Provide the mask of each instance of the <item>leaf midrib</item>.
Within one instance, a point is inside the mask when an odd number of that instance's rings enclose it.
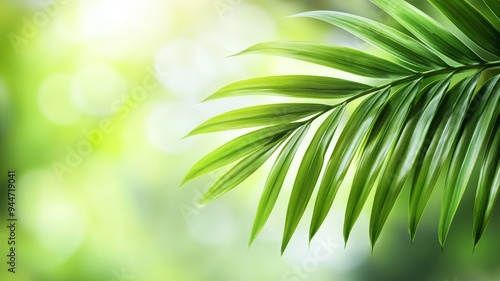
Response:
[[[456,67],[451,67],[441,68],[419,73],[401,78],[372,88],[361,92],[358,94],[345,100],[344,102],[348,103],[361,97],[369,94],[383,89],[387,87],[392,87],[407,83],[415,80],[421,78],[426,78],[435,76],[454,72],[458,72],[477,69],[484,68],[484,69],[489,68],[500,67],[500,61],[494,61],[492,62],[488,62],[469,65],[463,65]]]
[[[500,61],[493,61],[489,62],[467,65],[452,67],[441,68],[419,73],[394,80],[384,84],[377,86],[373,87],[347,99],[340,103],[332,105],[333,106],[322,111],[318,114],[307,120],[307,124],[313,121],[318,117],[329,111],[334,108],[344,103],[347,104],[357,99],[375,92],[382,90],[386,88],[390,88],[414,81],[420,78],[427,78],[439,75],[447,74],[455,72],[460,72],[469,70],[480,69],[487,69],[496,67],[500,67]]]

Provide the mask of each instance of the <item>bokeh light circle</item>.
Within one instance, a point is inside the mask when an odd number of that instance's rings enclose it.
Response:
[[[45,117],[51,121],[58,124],[71,124],[78,120],[81,115],[72,101],[70,93],[72,75],[65,73],[57,73],[50,76],[43,81],[38,91],[37,98],[38,96],[38,106]]]
[[[95,116],[107,116],[113,113],[113,104],[127,94],[127,82],[118,71],[108,65],[101,63],[92,63],[85,66],[78,71],[72,79],[71,88],[71,94],[74,104],[83,112]]]

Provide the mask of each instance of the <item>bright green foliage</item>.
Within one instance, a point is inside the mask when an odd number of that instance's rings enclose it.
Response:
[[[500,3],[494,0],[484,0],[490,11],[479,11],[464,0],[428,0],[463,34],[455,34],[442,23],[403,0],[371,0],[409,31],[404,33],[378,22],[354,15],[331,11],[318,11],[303,13],[295,16],[317,19],[343,29],[388,53],[391,60],[354,49],[314,43],[281,41],[256,44],[238,54],[259,54],[288,57],[328,67],[362,77],[381,79],[379,84],[373,85],[331,77],[300,75],[287,75],[255,78],[233,83],[222,88],[207,99],[212,99],[246,95],[277,95],[297,99],[320,99],[322,104],[303,102],[260,105],[231,111],[212,118],[194,129],[189,135],[244,128],[262,127],[229,142],[200,160],[187,174],[185,182],[221,167],[237,162],[207,193],[201,203],[208,203],[236,186],[258,169],[273,153],[279,152],[266,182],[259,204],[250,239],[251,244],[264,226],[282,189],[290,167],[294,160],[300,163],[290,195],[281,250],[285,250],[318,186],[309,232],[312,239],[328,215],[338,190],[350,168],[355,172],[345,213],[344,236],[346,242],[371,193],[375,193],[369,226],[371,243],[375,244],[401,192],[409,188],[408,230],[413,240],[425,209],[441,175],[446,176],[438,229],[439,242],[444,246],[452,222],[467,186],[477,188],[474,211],[473,237],[475,245],[479,241],[491,216],[500,188],[500,29],[497,22],[491,22],[483,12],[500,18]],[[313,133],[310,143],[304,143],[305,135],[320,116],[326,117]],[[358,99],[363,99],[351,116],[344,115],[346,104]],[[301,144],[305,150],[304,154],[297,153]],[[332,142],[336,133],[339,139]]]
[[[284,251],[298,224],[306,208],[308,202],[313,192],[322,169],[326,151],[341,119],[345,108],[345,103],[335,109],[328,118],[324,121],[315,134],[304,155],[297,174],[290,199],[286,219],[282,245],[282,252]]]

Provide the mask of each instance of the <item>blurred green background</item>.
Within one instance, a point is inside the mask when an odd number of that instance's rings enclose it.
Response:
[[[436,192],[425,214],[415,242],[411,244],[406,230],[407,194],[401,197],[372,254],[368,237],[368,213],[361,217],[345,250],[341,232],[348,186],[342,189],[324,226],[309,247],[307,241],[307,218],[303,221],[284,255],[280,256],[279,249],[289,188],[284,191],[265,229],[249,249],[247,245],[253,218],[269,165],[261,169],[241,186],[221,199],[201,209],[195,204],[222,171],[203,177],[178,188],[185,173],[200,157],[240,132],[233,132],[182,138],[199,123],[227,110],[281,99],[248,97],[200,103],[202,99],[225,84],[239,79],[274,74],[319,74],[350,78],[325,68],[291,60],[257,56],[227,57],[255,43],[272,40],[294,40],[328,42],[377,52],[361,41],[340,30],[312,20],[284,18],[289,15],[309,10],[331,9],[354,13],[400,27],[366,0],[335,1],[183,0],[1,0],[0,5],[0,172],[4,181],[0,186],[0,280],[39,281],[93,280],[114,281],[150,280],[197,281],[309,280],[313,281],[400,280],[475,281],[500,280],[499,216],[495,213],[483,239],[472,255],[472,206],[474,191],[469,190],[456,218],[444,252],[439,251],[437,231],[440,191]],[[8,273],[7,170],[16,170],[16,274]],[[438,13],[424,1],[410,1],[436,17]]]

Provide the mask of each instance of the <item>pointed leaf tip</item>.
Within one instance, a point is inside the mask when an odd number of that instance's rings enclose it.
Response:
[[[282,137],[291,131],[304,124],[303,122],[295,122],[286,124],[271,126],[256,130],[238,137],[214,150],[196,163],[188,172],[183,181],[183,184],[193,179],[217,169],[230,164],[248,155],[269,143],[271,141],[278,139]]]
[[[345,110],[345,102],[332,111],[329,116],[325,119],[316,132],[304,155],[299,167],[290,198],[285,221],[285,228],[283,234],[283,244],[286,246],[294,233],[303,215],[311,197],[323,166],[325,154],[341,119]]]
[[[310,126],[309,122],[297,130],[281,151],[272,167],[265,184],[264,190],[261,197],[255,217],[250,237],[250,241],[253,241],[261,231],[268,219],[276,202],[285,179],[291,164],[299,147],[307,133]]]
[[[246,157],[238,163],[220,178],[215,183],[205,194],[200,201],[199,205],[204,205],[209,203],[236,187],[255,172],[275,151],[283,140],[282,138],[270,142],[258,150]]]
[[[336,78],[323,76],[307,75],[279,75],[277,76],[272,76],[253,78],[232,83],[221,88],[211,95],[205,100],[250,95],[274,95],[283,96],[291,98],[307,98],[330,99],[339,99],[348,98],[354,96],[360,92],[371,88],[371,86],[362,83]]]
[[[339,137],[327,164],[319,189],[314,208],[313,216],[310,226],[310,236],[314,236],[321,226],[329,212],[338,190],[341,185],[355,155],[360,148],[361,144],[371,125],[378,114],[380,106],[385,102],[390,92],[390,88],[386,88],[375,93],[363,101],[356,109],[345,125],[343,130]]]
[[[245,50],[241,53],[256,54],[261,54],[286,57],[300,60],[321,65],[342,71],[365,77],[379,78],[395,78],[415,74],[416,72],[389,60],[355,49],[346,47],[305,42],[287,41],[279,41],[273,42],[259,43]]]

